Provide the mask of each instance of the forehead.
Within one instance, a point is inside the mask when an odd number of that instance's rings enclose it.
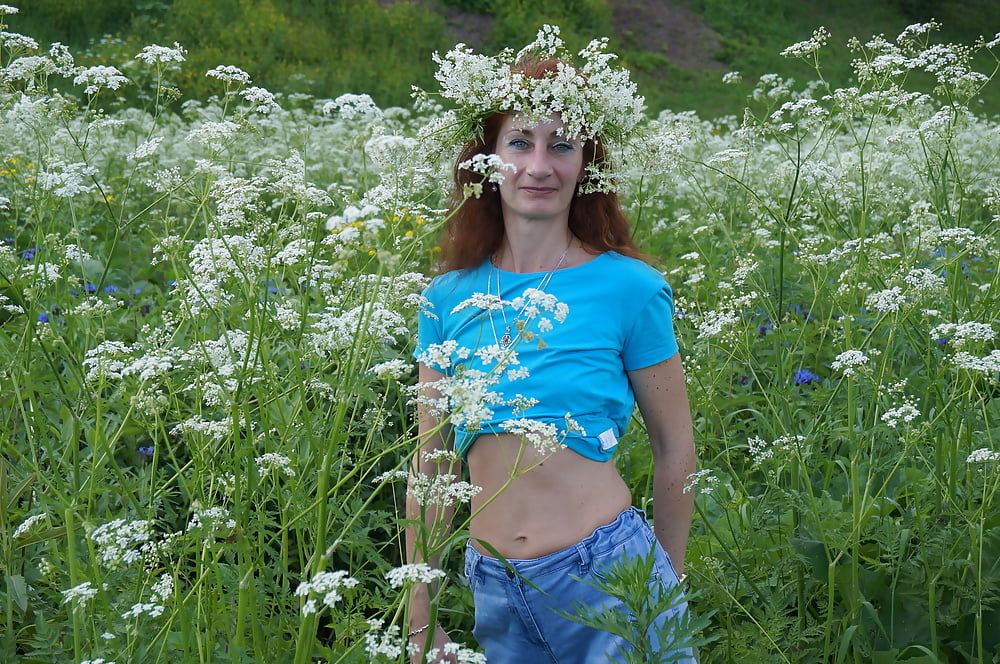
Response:
[[[553,113],[548,120],[540,123],[533,122],[528,118],[518,115],[507,115],[504,119],[499,132],[504,133],[515,131],[533,135],[558,135],[560,136],[565,134],[565,126],[559,114]]]

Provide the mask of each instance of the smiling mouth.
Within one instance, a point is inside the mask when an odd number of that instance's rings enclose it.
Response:
[[[549,193],[557,190],[554,188],[532,187],[522,187],[522,190],[533,193]]]

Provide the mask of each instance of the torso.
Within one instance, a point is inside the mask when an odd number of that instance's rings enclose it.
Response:
[[[597,528],[610,522],[631,505],[630,492],[613,462],[592,461],[568,449],[562,449],[542,462],[529,444],[524,446],[518,466],[520,476],[509,481],[521,444],[520,439],[511,435],[484,435],[478,438],[468,454],[467,460],[472,483],[483,488],[471,505],[474,516],[469,530],[474,548],[486,555],[493,555],[475,540],[485,540],[501,554],[510,559],[534,558],[571,546],[589,535]]]

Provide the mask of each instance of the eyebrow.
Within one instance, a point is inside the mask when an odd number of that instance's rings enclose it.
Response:
[[[521,129],[514,127],[509,130],[505,134],[515,133],[519,133],[530,137],[534,137],[534,132],[530,129]],[[570,140],[563,135],[558,134],[556,130],[554,130],[550,133],[550,137],[558,138],[569,141]]]

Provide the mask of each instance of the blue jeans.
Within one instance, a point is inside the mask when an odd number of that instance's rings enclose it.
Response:
[[[573,612],[578,602],[595,609],[627,610],[621,602],[576,579],[572,575],[593,583],[602,579],[602,571],[619,560],[647,556],[654,545],[656,561],[650,581],[650,591],[655,593],[680,583],[668,555],[656,539],[642,511],[632,506],[620,514],[614,522],[601,527],[577,544],[544,556],[527,560],[508,559],[516,574],[497,559],[481,554],[469,544],[466,549],[465,573],[473,593],[475,608],[474,635],[490,664],[599,664],[622,661],[621,653],[632,646],[619,636],[587,627],[557,615],[554,611]],[[688,664],[696,661],[690,650],[671,652],[677,662]],[[685,601],[661,616],[660,621],[688,610]],[[648,635],[656,650],[658,646],[652,629]]]

